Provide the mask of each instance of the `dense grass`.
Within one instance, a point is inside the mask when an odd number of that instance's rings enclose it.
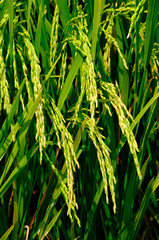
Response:
[[[159,106],[158,102],[159,94],[159,37],[158,18],[159,0],[126,1],[100,0],[71,1],[61,0],[52,1],[42,0],[14,1],[0,0],[0,108],[1,112],[0,125],[0,239],[85,239],[117,239],[121,240],[150,239],[159,239],[159,155],[158,151],[159,145]]]

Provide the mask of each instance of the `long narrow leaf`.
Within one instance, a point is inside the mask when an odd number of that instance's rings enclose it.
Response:
[[[7,231],[0,239],[1,240],[6,240],[11,233],[14,227],[14,225],[12,225]]]

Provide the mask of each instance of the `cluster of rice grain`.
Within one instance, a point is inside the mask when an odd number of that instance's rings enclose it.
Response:
[[[92,133],[91,128],[91,126],[92,122],[90,118],[86,117],[87,120],[86,121],[87,126],[89,135],[97,151],[97,155],[103,179],[105,192],[106,196],[106,202],[109,203],[108,190],[108,183],[109,181],[109,186],[111,194],[113,204],[113,208],[114,214],[116,211],[116,207],[115,192],[115,188],[114,186],[116,182],[114,174],[114,171],[111,162],[110,155],[110,151],[104,141],[104,138],[97,127],[97,126],[94,127],[94,131]],[[107,179],[108,177],[108,180]]]
[[[26,48],[27,46],[28,54],[29,58],[31,62],[31,80],[33,84],[34,88],[33,87],[34,92],[34,96],[36,99],[42,88],[40,80],[40,74],[41,70],[40,66],[39,61],[35,52],[35,51],[34,47],[30,41],[28,35],[27,37],[24,31],[24,41]],[[45,147],[46,145],[45,128],[44,123],[43,104],[42,100],[40,100],[39,104],[35,113],[36,117],[36,127],[37,131],[36,135],[36,139],[39,140],[40,161],[40,164],[42,161],[42,147],[46,148]]]
[[[50,99],[50,104],[47,105],[47,108],[48,114],[54,126],[55,132],[57,137],[58,143],[59,148],[63,147],[64,151],[65,160],[66,160],[67,175],[68,195],[68,214],[69,216],[72,208],[72,203],[77,209],[78,207],[73,189],[74,180],[73,177],[73,171],[75,171],[76,164],[79,169],[79,164],[76,157],[74,150],[73,140],[71,135],[65,125],[65,121],[61,113],[58,108],[55,104],[54,100],[51,97]],[[60,140],[61,137],[61,142]]]
[[[84,95],[86,91],[86,82],[85,80],[87,76],[86,72],[87,70],[86,71],[87,66],[85,62],[84,62],[81,67],[81,75],[80,79],[81,83],[81,90],[80,94],[78,98],[78,100],[74,109],[75,109],[75,112],[73,118],[73,127],[77,121],[78,117],[79,110],[83,99]]]
[[[7,12],[5,12],[0,22],[0,67],[1,65],[0,70],[0,111],[4,108],[8,114],[9,112],[11,107],[9,91],[9,85],[6,76],[6,68],[3,56],[3,55],[4,37],[3,32],[5,28],[5,26],[8,20],[9,16]],[[5,61],[7,60],[9,53],[9,49],[8,49]],[[1,1],[0,4],[3,4],[3,1]]]
[[[151,66],[152,76],[154,76],[156,80],[159,78],[159,57],[158,59],[159,51],[159,44],[155,43],[157,44],[154,44],[154,48],[153,46],[150,62]],[[158,81],[157,82],[158,84]]]
[[[19,90],[19,83],[17,74],[17,70],[16,57],[15,44],[15,40],[13,43],[13,63],[14,77],[14,84],[16,89]],[[25,107],[24,105],[24,101],[22,96],[21,94],[20,98],[22,105],[23,111]]]
[[[26,87],[28,95],[28,99],[30,100],[33,94],[32,93],[30,84],[27,73],[28,70],[23,56],[22,53],[22,49],[17,43],[16,47],[17,45],[17,51],[19,56],[21,60],[22,68],[25,80]]]
[[[84,11],[82,5],[78,4],[80,5],[77,5],[77,19],[78,19],[77,23],[79,27],[80,30],[86,33],[88,33],[88,25],[86,16],[87,16]]]
[[[61,191],[65,199],[66,203],[69,209],[69,200],[68,195],[69,197],[69,191],[65,183],[64,184],[64,180],[62,180],[62,178],[59,172],[55,166],[50,162],[51,166],[55,173],[58,179],[60,186]],[[80,221],[76,213],[76,201],[75,201],[71,203],[71,210],[73,211],[75,219],[76,219],[79,227],[80,227]],[[71,220],[71,222],[73,222],[73,218],[72,217],[71,212],[68,213]]]
[[[10,98],[9,91],[9,86],[6,76],[6,68],[3,57],[3,50],[2,52],[3,46],[3,34],[1,30],[0,31],[0,67],[1,65],[0,70],[0,112],[2,109],[2,101],[4,100],[3,108],[5,109],[8,114],[11,108]]]
[[[58,89],[62,90],[64,83],[66,74],[67,62],[67,42],[64,42],[62,49],[62,57],[61,62],[60,75],[58,81]]]
[[[5,0],[1,0],[0,3],[0,7],[1,7],[4,1]]]
[[[71,0],[68,0],[68,5],[70,9],[71,4]]]
[[[55,6],[54,12],[54,16],[52,20],[51,32],[50,41],[50,66],[52,66],[54,64],[56,56],[57,49],[58,43],[58,35],[59,19],[59,11],[57,3]]]
[[[76,28],[78,32],[79,33],[75,35],[78,36],[78,39],[73,36],[72,41],[75,46],[85,57],[85,59],[82,65],[80,75],[81,73],[81,92],[77,103],[75,107],[75,114],[73,119],[75,123],[77,120],[78,112],[84,95],[86,92],[86,98],[90,103],[90,111],[92,124],[91,125],[92,133],[95,125],[95,110],[98,106],[98,99],[97,101],[98,95],[97,90],[96,75],[94,67],[94,65],[91,53],[91,45],[87,35],[84,33],[83,29],[85,29],[87,25],[86,24],[84,20],[81,22],[85,25],[83,26],[80,22],[79,26],[75,25],[74,25]]]
[[[132,31],[132,29],[133,29],[135,25],[138,21],[141,16],[142,12],[143,14],[144,9],[144,5],[146,1],[147,0],[143,0],[139,1],[139,2],[136,8],[135,9],[134,13],[131,18],[131,23],[129,29],[129,31],[127,37],[128,39],[130,35]]]
[[[105,71],[110,75],[111,70],[110,55],[111,48],[112,44],[112,39],[110,38],[108,38],[108,33],[110,37],[111,33],[112,34],[114,22],[113,20],[114,18],[114,13],[110,14],[108,14],[105,22],[103,25],[102,30],[104,32],[105,36],[106,40],[107,39],[104,49],[103,59],[104,61]],[[108,25],[106,29],[105,31],[105,28],[107,24],[108,21]]]
[[[99,107],[98,106],[98,102],[97,97],[98,99],[97,87],[96,80],[96,76],[94,68],[94,66],[90,49],[90,47],[87,42],[84,42],[83,47],[84,51],[86,55],[86,64],[84,70],[85,68],[86,80],[85,78],[86,90],[86,97],[89,102],[90,100],[90,105],[91,123],[92,123],[91,126],[92,132],[93,132],[95,124],[95,108]]]
[[[130,127],[130,124],[128,120],[125,116],[125,113],[130,117],[132,118],[130,114],[125,106],[122,102],[119,96],[117,95],[114,84],[101,81],[101,85],[104,90],[106,90],[109,96],[110,101],[116,112],[119,120],[119,124],[122,132],[126,136],[130,149],[131,152],[133,156],[135,165],[136,167],[139,178],[141,179],[142,177],[138,160],[137,156],[138,148],[137,143],[135,139],[135,137]]]
[[[105,39],[107,40],[104,48],[104,53],[103,58],[104,60],[105,70],[110,76],[111,70],[111,63],[110,61],[111,59],[110,54],[112,45],[113,43],[115,47],[118,52],[118,53],[121,58],[126,69],[128,69],[126,61],[123,55],[117,42],[113,36],[112,35],[113,28],[114,24],[114,12],[109,16],[108,14],[106,21],[101,29],[102,31],[105,35]],[[108,26],[107,26],[105,30],[105,27],[107,22],[109,22]]]

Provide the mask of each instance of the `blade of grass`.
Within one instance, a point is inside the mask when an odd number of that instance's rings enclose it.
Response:
[[[139,112],[142,108],[145,102],[145,101],[147,94],[146,94],[148,90],[147,84],[148,78],[148,70],[147,70],[149,63],[152,50],[154,42],[155,35],[157,32],[158,14],[159,5],[159,1],[157,0],[150,0],[148,3],[148,11],[146,21],[145,37],[144,46],[144,71],[142,79],[141,86],[139,92],[137,107],[137,112]]]
[[[28,0],[28,4],[27,13],[27,31],[30,32],[30,28],[31,26],[30,21],[31,15],[30,17],[31,13],[31,10],[32,0]]]
[[[149,63],[152,50],[153,45],[158,23],[158,17],[159,1],[157,0],[149,0],[148,3],[148,11],[146,21],[145,37],[144,46],[144,69],[147,69]]]
[[[90,22],[92,22],[93,16],[93,9],[94,3],[93,5],[94,1],[95,0],[91,1],[93,0],[86,0],[86,4],[87,2],[86,6],[86,10],[88,15],[89,21]]]
[[[130,177],[130,181],[128,180],[125,188],[127,189],[124,189],[123,196],[122,198],[124,202],[123,207],[123,211],[122,220],[121,229],[123,229],[125,230],[121,233],[120,240],[123,240],[128,238],[130,229],[131,227],[131,221],[133,214],[133,208],[135,196],[135,186],[136,172],[134,167]],[[126,224],[129,223],[128,225]]]
[[[67,4],[67,1],[65,1],[57,0],[57,4],[59,9],[60,17],[62,24],[63,27],[65,31],[66,37],[69,37],[69,35],[72,35],[72,28],[71,24],[69,24],[71,20],[71,18]],[[72,55],[74,56],[75,50],[74,45],[71,43],[69,43],[71,50]]]
[[[62,207],[58,212],[53,218],[47,226],[44,232],[44,233],[41,238],[43,240],[47,234],[48,234],[55,224],[59,218],[60,215],[63,209]]]
[[[132,231],[130,235],[131,236],[130,240],[136,239],[138,232],[141,226],[142,220],[144,216],[144,214],[148,206],[148,205],[151,195],[153,189],[154,179],[152,179],[149,183],[147,187],[146,191],[142,200],[141,204],[134,221],[134,227],[131,229]]]
[[[8,238],[14,227],[14,225],[12,225],[7,231],[0,239],[0,240],[4,240],[8,239]]]
[[[44,13],[43,2],[42,0],[41,0],[39,8],[38,24],[37,26],[35,38],[35,50],[38,57],[39,57],[40,48],[41,38],[41,34],[42,22]]]
[[[8,228],[8,224],[6,212],[5,205],[6,207],[6,202],[4,197],[1,197],[0,202],[0,217],[1,215],[0,222],[0,235],[1,237],[4,233],[4,230],[5,232]]]
[[[118,66],[119,84],[121,96],[122,102],[127,106],[129,90],[129,72],[124,66],[123,61],[119,55]],[[116,33],[117,41],[119,45],[121,52],[123,55],[124,57],[124,45],[123,47],[124,38],[122,34],[120,19],[117,16],[116,21]]]
[[[20,148],[20,143],[22,142],[26,135],[30,124],[35,112],[40,98],[41,94],[40,92],[36,100],[34,102],[33,98],[29,103],[32,103],[30,109],[27,109],[26,107],[27,114],[26,118],[25,118],[22,126],[19,132],[13,147],[11,154],[10,154],[6,164],[2,175],[0,179],[0,185],[1,185],[11,166]]]
[[[87,220],[85,229],[84,238],[83,238],[84,240],[88,239],[89,234],[91,230],[91,223],[93,220],[94,215],[98,205],[100,199],[104,188],[104,184],[102,179],[100,183],[100,184],[97,190],[92,203],[90,211],[87,216]]]
[[[66,26],[71,19],[71,18],[67,4],[67,1],[63,1],[57,0],[58,8],[59,6],[60,17],[63,27],[66,28]]]
[[[18,224],[18,219],[19,221],[18,212],[18,202],[17,191],[16,182],[14,181],[12,185],[13,185],[13,210],[14,208],[13,213],[13,222],[14,228],[12,234],[12,240],[14,240],[18,239],[18,227],[19,229]]]
[[[12,67],[13,57],[13,12],[14,14],[13,0],[8,0],[9,20],[9,33],[10,49],[10,63]]]
[[[137,98],[137,93],[138,89],[137,84],[138,86],[139,72],[139,19],[135,24],[135,66],[134,81],[134,100],[133,115],[134,118],[136,110]],[[138,5],[138,0],[135,1],[136,9]]]
[[[98,30],[100,25],[100,21],[103,10],[104,4],[104,0],[94,0],[94,9],[93,24],[92,39],[92,57],[93,61],[95,60],[96,48],[97,43],[98,39]]]
[[[28,152],[19,162],[12,172],[11,173],[5,182],[0,188],[0,197],[4,196],[3,195],[7,190],[13,182],[19,175],[22,171],[23,169],[29,162],[35,153],[38,149],[38,143],[36,143]]]
[[[143,135],[141,139],[140,152],[139,157],[140,155],[140,161],[141,163],[145,154],[145,147],[147,140],[148,142],[149,135],[155,121],[156,116],[159,109],[159,105],[158,107],[157,102],[158,101],[154,102],[149,111],[149,112],[146,123],[145,128],[144,134]]]
[[[146,161],[144,163],[141,169],[142,178],[143,179],[139,180],[138,189],[139,190],[141,186],[145,176],[148,165],[149,160],[149,156]]]

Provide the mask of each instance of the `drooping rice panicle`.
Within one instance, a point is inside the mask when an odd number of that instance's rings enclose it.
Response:
[[[88,87],[86,83],[86,97],[88,97],[87,100],[90,101],[90,109],[92,125],[92,131],[95,124],[95,109],[98,105],[98,99],[97,101],[98,96],[97,89],[96,78],[95,69],[94,71],[94,66],[90,50],[90,48],[86,42],[83,44],[83,48],[86,55],[86,60],[87,68],[85,68],[87,71],[87,82],[89,86]]]
[[[106,197],[106,202],[109,203],[108,192],[108,184],[109,182],[110,193],[111,191],[111,196],[113,204],[113,209],[114,213],[116,212],[116,208],[115,191],[115,186],[114,186],[116,182],[114,174],[114,171],[111,163],[110,154],[110,150],[107,146],[104,141],[104,138],[97,127],[97,126],[94,127],[94,131],[92,133],[91,127],[92,129],[92,123],[91,119],[86,116],[86,122],[88,130],[89,135],[97,151],[97,157],[99,162],[100,168],[102,175]]]
[[[131,32],[132,32],[132,30],[136,23],[139,19],[144,9],[144,7],[143,7],[146,1],[147,0],[140,0],[136,8],[135,7],[135,11],[131,18],[131,22],[129,30],[127,37],[128,38],[129,37]]]
[[[58,81],[58,89],[62,90],[64,84],[66,72],[67,62],[67,42],[64,42],[62,49],[62,57],[61,62],[60,75]]]
[[[153,48],[152,51],[151,57],[150,61],[152,74],[156,79],[156,81],[159,77],[159,57],[158,59],[159,53],[159,43],[155,43]],[[158,84],[158,81],[157,82]]]
[[[0,67],[1,65],[0,70],[0,112],[2,109],[2,101],[4,100],[3,108],[5,109],[8,114],[11,108],[10,98],[9,91],[9,86],[6,76],[6,68],[3,57],[3,50],[2,52],[3,46],[3,35],[1,29],[0,32]]]
[[[138,160],[137,156],[138,148],[137,143],[135,139],[135,137],[130,127],[130,123],[127,118],[126,119],[125,112],[129,117],[130,115],[130,114],[123,103],[122,102],[119,96],[117,95],[114,84],[101,81],[101,85],[104,90],[106,90],[109,96],[110,101],[116,112],[119,120],[119,124],[122,132],[126,136],[130,149],[131,152],[133,156],[135,165],[136,167],[139,178],[141,179],[142,177]]]
[[[0,22],[0,111],[4,108],[8,114],[9,112],[11,107],[9,91],[9,85],[6,76],[6,68],[3,56],[3,54],[4,38],[3,31],[8,20],[9,16],[7,11],[6,10]],[[7,59],[8,54],[9,56],[9,48],[6,55],[6,57],[5,62]],[[4,102],[2,107],[2,102],[4,98]],[[1,1],[1,5],[3,2],[4,1]]]
[[[27,36],[25,34],[24,39],[24,41],[26,48],[27,46],[28,54],[31,64],[31,80],[33,84],[34,95],[35,99],[38,95],[38,94],[42,89],[41,83],[40,80],[40,74],[41,70],[40,66],[39,61],[35,52],[35,50],[32,44]],[[40,100],[39,104],[35,113],[36,117],[36,131],[37,129],[36,137],[39,141],[40,160],[40,164],[42,161],[42,147],[44,147],[45,149],[46,143],[45,128],[44,123],[43,104],[42,100]]]
[[[106,30],[105,30],[103,25],[102,31],[104,29],[105,36],[107,40],[104,48],[104,52],[103,56],[104,62],[105,70],[109,75],[111,71],[110,56],[110,54],[112,42],[112,40],[106,36],[106,33],[111,35],[113,30],[114,20],[113,22],[114,17],[114,13],[113,12],[110,16],[110,13],[107,17],[106,22],[107,24],[109,18],[109,23]]]
[[[88,32],[88,25],[86,16],[83,9],[82,5],[79,3],[77,6],[77,17],[79,16],[77,23],[79,27],[80,30],[87,34]]]
[[[18,44],[17,47],[17,51],[21,60],[22,68],[25,80],[27,92],[28,94],[28,98],[30,101],[32,94],[33,96],[30,84],[27,73],[27,70],[28,72],[27,68],[24,58],[22,54],[22,49]]]
[[[76,198],[73,190],[74,179],[73,178],[73,171],[75,171],[76,164],[79,169],[79,164],[77,160],[76,155],[74,151],[73,140],[71,135],[68,130],[65,126],[65,121],[61,113],[58,108],[55,104],[54,100],[51,97],[50,100],[51,106],[48,105],[48,109],[47,109],[50,119],[51,119],[54,126],[56,135],[58,140],[58,144],[60,147],[62,146],[64,150],[64,154],[66,162],[67,174],[68,197],[68,215],[70,215],[71,211],[71,207]],[[78,208],[77,202],[73,204]],[[61,137],[61,142],[60,140]]]
[[[0,28],[2,32],[2,29],[4,29],[7,22],[9,18],[8,11],[5,11],[5,12],[2,19],[1,18],[0,24]]]
[[[19,90],[19,85],[17,73],[16,57],[15,44],[15,42],[13,42],[13,63],[14,77],[14,84],[16,89]],[[23,98],[21,94],[20,98],[22,105],[23,111],[24,109],[25,108]]]
[[[71,4],[71,0],[68,0],[68,6],[70,9]]]
[[[84,95],[84,85],[86,89],[85,91],[86,93],[86,98],[90,103],[90,111],[92,123],[92,133],[94,128],[95,122],[95,110],[98,106],[98,99],[97,101],[98,95],[97,90],[96,75],[94,67],[94,65],[91,53],[91,45],[87,35],[81,30],[80,26],[74,25],[77,28],[78,32],[77,37],[79,34],[79,39],[76,39],[76,38],[72,36],[72,41],[76,48],[85,56],[85,61],[83,62],[82,71],[82,75],[85,76],[81,78],[86,82],[84,83],[82,83],[81,94],[77,103],[75,107],[75,122],[77,118],[77,113],[81,103],[82,99]],[[82,43],[82,48],[84,49],[81,49],[81,41]],[[77,106],[77,111],[76,109]]]
[[[86,66],[87,68],[85,61],[82,65],[81,70],[81,79],[80,77],[81,83],[81,91],[77,102],[75,108],[75,112],[73,118],[73,127],[76,124],[78,116],[79,111],[81,104],[82,101],[87,88],[86,83],[87,76],[86,71]]]
[[[50,162],[51,166],[55,173],[58,179],[60,186],[61,191],[64,197],[68,208],[69,208],[69,197],[68,199],[69,194],[69,190],[68,188],[62,179],[60,174],[56,167]],[[79,227],[81,226],[80,221],[80,220],[77,215],[76,211],[77,205],[76,200],[75,198],[73,202],[72,200],[71,206],[71,210],[73,211],[75,219],[76,219]],[[72,223],[73,221],[73,220],[71,212],[69,212],[69,216],[71,220]]]
[[[4,0],[0,0],[0,9],[1,7],[4,2]]]
[[[59,18],[59,11],[57,3],[54,10],[54,15],[52,21],[51,31],[50,42],[50,66],[52,66],[54,64],[57,50],[58,42],[58,34]]]
[[[104,60],[105,70],[109,75],[111,70],[110,68],[111,64],[110,63],[110,53],[112,44],[114,44],[114,45],[116,48],[119,54],[119,55],[121,58],[126,69],[128,69],[128,67],[125,59],[123,55],[117,42],[113,36],[112,35],[113,27],[114,23],[113,21],[114,17],[114,13],[112,13],[109,19],[109,23],[106,30],[105,30],[103,26],[101,29],[104,33],[105,35],[105,37],[107,41],[104,48],[104,54],[103,56]]]

